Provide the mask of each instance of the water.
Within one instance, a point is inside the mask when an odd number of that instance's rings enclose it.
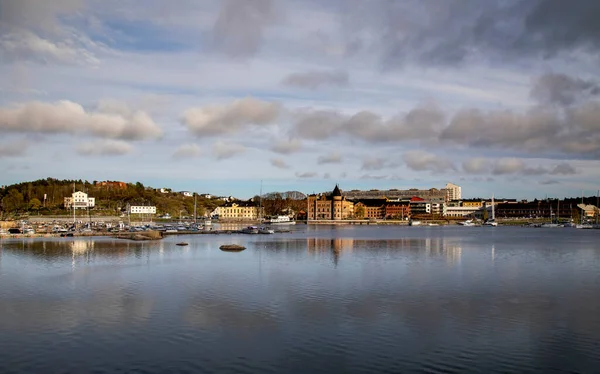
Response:
[[[317,227],[298,225],[295,232],[268,236],[208,235],[169,237],[159,242],[129,242],[104,238],[82,239],[75,238],[0,240],[0,373],[164,373],[168,372],[211,373],[447,373],[600,372],[600,230],[510,228],[329,226]],[[231,243],[243,244],[249,248],[241,253],[221,252],[218,246]],[[183,240],[191,244],[185,248],[174,245]]]

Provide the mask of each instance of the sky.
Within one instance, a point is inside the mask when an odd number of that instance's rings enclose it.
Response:
[[[600,187],[600,3],[595,0],[315,0],[0,0],[0,185],[49,177],[65,179],[140,181],[145,185],[248,198],[262,192],[296,190],[306,193],[330,191],[337,182],[343,189],[442,188],[448,181],[462,186],[463,197],[499,196],[523,199],[594,195]]]

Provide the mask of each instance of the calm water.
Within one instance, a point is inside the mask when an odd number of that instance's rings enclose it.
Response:
[[[296,232],[269,236],[217,235],[178,236],[151,243],[103,239],[0,240],[0,373],[165,373],[169,372],[244,373],[360,373],[565,372],[600,373],[600,230],[565,229],[430,227],[310,227],[299,225]],[[241,243],[249,248],[241,253],[224,253],[217,248],[227,243]],[[185,248],[174,245],[183,239],[191,244]]]

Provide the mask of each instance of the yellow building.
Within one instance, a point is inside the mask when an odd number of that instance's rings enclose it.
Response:
[[[340,220],[353,218],[354,212],[354,203],[347,200],[342,195],[337,184],[331,194],[317,194],[309,195],[307,199],[308,203],[307,212],[307,220]]]
[[[236,201],[234,202],[230,202],[223,206],[217,208],[215,211],[218,215],[220,219],[247,220],[255,220],[259,218],[259,209],[254,202],[250,201]]]
[[[466,207],[477,208],[483,207],[483,201],[481,200],[462,200],[462,207]]]

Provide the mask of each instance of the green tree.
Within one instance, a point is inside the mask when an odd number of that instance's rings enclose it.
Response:
[[[355,205],[354,214],[355,218],[360,219],[364,218],[365,216],[365,207],[362,205],[357,205],[356,207]]]
[[[488,210],[486,204],[485,206],[484,204],[483,209],[482,215],[483,221],[487,221],[489,217],[489,215]]]
[[[29,209],[35,211],[39,211],[40,208],[42,204],[40,200],[36,198],[32,198],[29,202]]]
[[[8,193],[2,200],[2,204],[4,208],[7,212],[16,212],[22,209],[24,201],[23,195],[16,189],[12,188]]]

